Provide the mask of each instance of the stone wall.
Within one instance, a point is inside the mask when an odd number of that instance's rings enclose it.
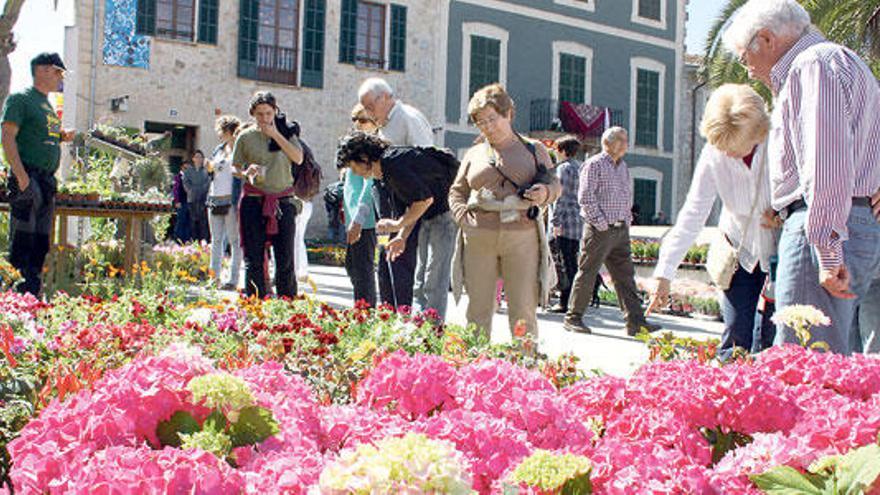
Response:
[[[303,88],[241,79],[237,75],[239,1],[220,1],[218,45],[210,45],[166,40],[154,37],[151,41],[149,69],[143,69],[104,65],[102,60],[103,34],[98,36],[94,107],[95,122],[143,128],[145,121],[197,126],[196,147],[208,150],[217,143],[213,127],[215,112],[235,114],[246,120],[249,96],[257,90],[272,90],[286,114],[302,123],[304,137],[310,144],[323,167],[326,184],[338,178],[335,166],[335,142],[350,126],[350,109],[356,102],[356,92],[362,80],[374,76],[386,77],[402,100],[421,108],[434,126],[441,126],[443,115],[436,103],[434,81],[439,77],[445,77],[443,68],[435,67],[434,54],[439,48],[439,3],[429,0],[396,2],[408,6],[406,68],[405,73],[359,68],[338,63],[340,1],[328,1],[325,26],[324,89]],[[84,0],[76,4],[76,28],[70,31],[78,40],[77,62],[73,76],[77,79],[75,126],[81,130],[88,129],[91,99],[93,15],[96,2],[100,10],[98,30],[103,33],[105,0]],[[326,218],[321,198],[316,196],[314,212],[308,231],[308,237],[323,237],[326,231]],[[110,106],[110,99],[129,95],[127,112],[112,112]]]

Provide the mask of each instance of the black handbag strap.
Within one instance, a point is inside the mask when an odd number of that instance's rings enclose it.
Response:
[[[498,156],[493,147],[487,141],[486,144],[489,154],[489,164],[495,171],[501,175],[503,179],[511,183],[518,191],[522,186],[505,174],[498,164]],[[536,175],[542,171],[542,167],[546,169],[537,159],[536,148],[534,144],[524,139],[519,133],[514,133],[520,141],[532,155],[536,171]]]

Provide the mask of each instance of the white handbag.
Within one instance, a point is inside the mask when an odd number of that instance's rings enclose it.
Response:
[[[722,290],[728,290],[739,263],[739,257],[743,243],[754,218],[759,197],[760,185],[764,164],[766,156],[761,162],[751,210],[740,240],[739,246],[734,248],[726,236],[722,233],[713,240],[708,251],[705,267],[710,278],[715,285]]]

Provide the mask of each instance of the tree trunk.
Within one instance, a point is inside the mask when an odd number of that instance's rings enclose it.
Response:
[[[18,19],[20,12],[25,0],[7,0],[0,21],[0,104],[4,102],[10,91],[11,79],[11,69],[8,56],[15,49],[16,45],[13,36],[13,29]]]

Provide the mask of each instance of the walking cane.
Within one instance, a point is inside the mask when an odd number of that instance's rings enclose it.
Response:
[[[396,286],[394,278],[392,262],[388,259],[387,252],[387,246],[383,251],[385,256],[381,256],[385,261],[388,270],[392,296],[392,302],[395,312],[398,308],[398,305],[396,291]],[[379,218],[380,212],[378,194],[374,194],[373,197],[374,206],[376,210],[376,218]],[[378,192],[379,188],[374,186],[376,190],[373,192]]]

